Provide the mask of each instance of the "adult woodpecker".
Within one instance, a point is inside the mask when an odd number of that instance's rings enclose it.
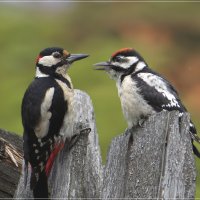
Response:
[[[182,103],[177,92],[171,84],[167,80],[157,73],[151,69],[150,69],[148,65],[138,52],[131,48],[123,48],[113,53],[109,61],[99,63],[95,64],[97,70],[105,70],[109,74],[111,78],[115,80],[119,95],[124,116],[128,124],[128,127],[131,128],[140,124],[146,118],[150,115],[160,111],[165,110],[169,111],[176,110],[180,112],[180,116],[187,111],[185,107]],[[192,141],[195,140],[200,143],[200,139],[197,135],[196,129],[194,125],[191,120],[190,125],[190,130]],[[200,154],[196,147],[193,144],[193,150],[196,155],[200,158]]]
[[[73,122],[73,86],[70,78],[67,74],[67,71],[72,63],[78,60],[88,57],[88,54],[71,54],[67,51],[61,48],[55,47],[47,48],[41,51],[36,61],[36,71],[35,78],[29,86],[24,95],[21,108],[22,122],[24,128],[24,132],[23,136],[24,144],[23,143],[24,152],[25,168],[27,169],[29,162],[31,166],[31,170],[30,187],[33,191],[34,198],[44,198],[48,199],[48,189],[47,178],[50,172],[55,156],[62,148],[66,138],[72,138],[73,134],[72,128]]]

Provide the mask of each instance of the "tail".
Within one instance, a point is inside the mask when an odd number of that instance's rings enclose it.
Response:
[[[50,172],[54,162],[56,156],[63,147],[65,143],[61,142],[57,144],[55,144],[54,148],[49,157],[47,157],[48,160],[44,162],[40,162],[36,163],[39,164],[33,168],[32,169],[30,184],[30,189],[33,190],[33,195],[35,200],[38,199],[48,200],[49,199],[48,196],[48,176]],[[42,153],[41,158],[43,155]],[[47,155],[45,154],[44,154],[45,156]]]
[[[193,149],[193,151],[195,155],[199,158],[200,158],[200,152],[199,151],[193,143],[192,141]]]
[[[194,145],[194,141],[197,141],[195,142],[200,143],[200,139],[198,135],[197,134],[196,128],[195,128],[194,124],[190,121],[190,132],[192,140],[193,151],[195,155],[199,158],[200,158],[200,153],[196,146]]]
[[[200,143],[200,139],[197,135],[196,132],[194,135],[193,133],[192,141],[193,151],[195,155],[199,158],[200,158],[200,153],[196,146],[194,145],[194,141],[197,141],[195,142]]]
[[[24,165],[24,186],[26,189],[28,177],[28,162],[29,161],[25,160]]]
[[[39,178],[37,182],[36,179],[35,175],[32,174],[31,179],[31,189],[33,189],[33,195],[35,200],[38,199],[49,200],[48,195],[48,184],[47,177],[45,171],[43,171],[39,176]]]

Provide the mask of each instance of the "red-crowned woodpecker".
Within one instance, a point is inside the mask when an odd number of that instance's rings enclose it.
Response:
[[[150,115],[160,111],[165,110],[169,111],[176,110],[180,112],[180,116],[187,111],[185,107],[182,103],[177,92],[171,84],[164,78],[156,72],[150,69],[148,65],[138,52],[131,48],[123,48],[113,53],[109,61],[99,63],[95,64],[97,70],[105,70],[109,74],[111,78],[115,80],[119,95],[124,116],[128,124],[128,127],[131,128],[139,124],[146,118]],[[197,134],[194,124],[190,120],[190,127],[191,139],[200,142],[200,140]],[[193,144],[193,150],[196,155],[200,158],[200,154],[196,147]]]

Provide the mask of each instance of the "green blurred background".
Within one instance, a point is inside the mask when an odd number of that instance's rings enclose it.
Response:
[[[35,70],[35,60],[39,52],[46,47],[57,46],[63,47],[73,53],[87,53],[91,55],[89,58],[76,63],[70,70],[69,73],[73,81],[74,87],[86,91],[91,97],[93,101],[102,154],[105,163],[107,149],[112,138],[125,130],[126,124],[123,118],[117,93],[114,81],[110,80],[103,72],[97,72],[93,70],[92,64],[101,61],[107,60],[113,52],[123,47],[133,47],[141,53],[149,65],[170,80],[175,86],[179,92],[186,106],[190,112],[198,130],[200,130],[200,55],[200,24],[199,20],[200,16],[200,4],[196,3],[121,3],[96,3],[92,2],[84,3],[53,3],[41,2],[39,3],[0,3],[0,19],[1,23],[0,28],[0,65],[1,69],[0,78],[1,83],[0,88],[1,99],[0,108],[0,128],[22,134],[22,128],[20,114],[20,108],[21,102],[24,92],[34,76]],[[200,197],[200,175],[198,175],[196,197]],[[200,161],[196,160],[198,173],[200,172]]]

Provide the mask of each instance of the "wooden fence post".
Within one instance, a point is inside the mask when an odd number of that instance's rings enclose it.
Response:
[[[179,119],[178,112],[161,112],[151,117],[144,123],[143,127],[140,127],[128,130],[122,135],[115,138],[112,142],[108,153],[107,162],[104,172],[103,181],[103,186],[102,199],[117,198],[142,198],[146,199],[151,198],[162,199],[194,199],[195,191],[195,182],[196,174],[195,165],[190,136],[189,133],[189,119],[187,115],[183,115],[179,125]]]
[[[8,132],[4,130],[0,129],[0,198],[6,198],[4,199],[12,198],[16,189],[20,176],[21,167],[22,159],[22,139],[18,136],[13,133]]]
[[[189,131],[189,116],[185,113],[179,121],[178,112],[162,112],[152,116],[140,127],[129,129],[123,134],[114,138],[111,144],[108,152],[106,166],[102,165],[101,157],[94,115],[93,107],[90,98],[83,92],[76,90],[75,93],[76,102],[75,109],[77,112],[74,129],[77,133],[81,133],[80,137],[74,147],[69,151],[67,143],[62,152],[57,156],[49,180],[49,186],[52,199],[63,198],[67,199],[72,198],[91,198],[106,199],[113,198],[117,199],[126,198],[144,198],[167,199],[171,198],[176,199],[181,198],[190,199],[194,199],[196,172],[194,159]],[[29,187],[24,188],[24,177],[22,173],[15,195],[16,199],[33,197]],[[92,128],[90,133],[82,131],[86,128]]]
[[[66,142],[65,146],[61,153],[57,157],[55,161],[50,175],[49,182],[51,197],[52,199],[63,198],[91,198],[100,197],[100,190],[102,183],[102,164],[100,151],[95,121],[93,108],[92,103],[88,95],[78,90],[75,90],[75,97],[74,112],[77,113],[75,118],[73,131],[81,135],[73,148],[69,152],[68,146],[70,145]],[[16,199],[21,198],[33,198],[32,193],[29,188],[29,184],[25,189],[24,186],[24,176],[22,176],[19,183],[16,193]],[[88,128],[92,129],[89,134],[81,131]]]

